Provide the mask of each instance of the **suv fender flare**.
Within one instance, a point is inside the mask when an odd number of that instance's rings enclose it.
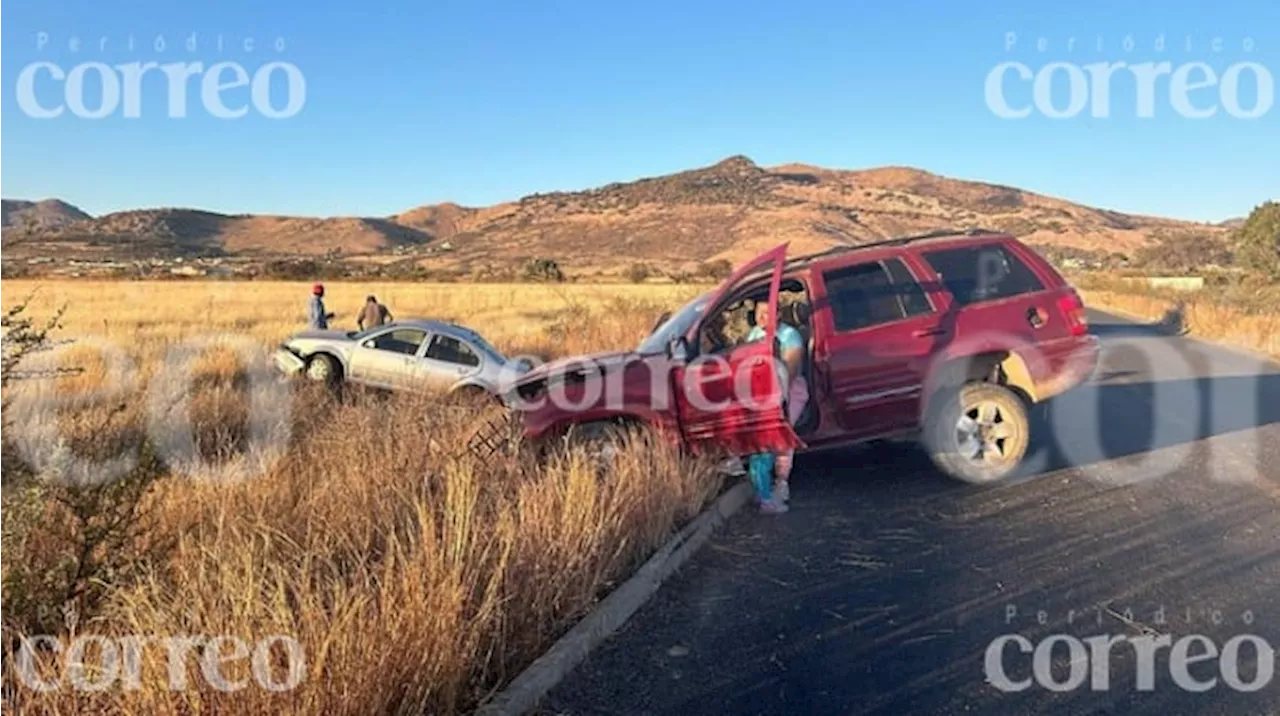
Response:
[[[1023,395],[1028,402],[1032,404],[1040,402],[1040,397],[1029,369],[1023,357],[1016,350],[1010,350],[1007,357],[998,364],[1004,378],[1002,382],[1010,388],[1014,388]]]
[[[1015,341],[996,340],[968,346],[955,347],[934,359],[926,374],[921,409],[923,415],[935,395],[941,390],[954,390],[967,383],[976,382],[991,382],[1001,384],[1014,390],[1030,405],[1040,401],[1040,395],[1024,352],[1027,346],[1018,346]],[[1035,353],[1033,345],[1030,350]]]
[[[667,429],[674,429],[675,426],[668,426],[656,416],[648,416],[636,411],[620,410],[609,410],[605,411],[592,411],[588,414],[559,421],[542,433],[542,438],[557,438],[563,436],[576,425],[582,425],[590,423],[611,423],[621,425],[632,425],[645,427],[665,434]]]

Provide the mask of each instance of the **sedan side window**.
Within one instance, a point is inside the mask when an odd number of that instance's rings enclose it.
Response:
[[[400,328],[380,334],[366,341],[363,345],[366,347],[414,356],[426,338],[426,332],[418,329]]]
[[[464,343],[454,337],[438,334],[433,339],[426,352],[426,358],[467,366],[476,366],[480,365],[480,359],[472,349]]]

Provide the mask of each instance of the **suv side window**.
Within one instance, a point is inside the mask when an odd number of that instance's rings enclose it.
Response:
[[[885,262],[901,302],[905,315],[909,317],[931,313],[933,308],[921,286],[900,259],[895,258]]]
[[[841,332],[854,330],[902,319],[906,314],[883,262],[877,261],[845,267],[824,272],[823,277],[832,311],[836,331]]]
[[[952,295],[959,306],[1011,297],[1044,289],[1043,284],[1022,261],[999,244],[984,245],[927,252],[922,253],[925,259],[939,276],[944,286]]]
[[[454,337],[439,334],[434,336],[426,352],[426,358],[467,366],[476,366],[480,364],[480,359],[467,345]]]

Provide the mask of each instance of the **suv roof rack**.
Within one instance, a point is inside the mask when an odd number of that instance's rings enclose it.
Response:
[[[1001,232],[983,228],[971,228],[967,229],[941,229],[915,235],[877,240],[863,244],[838,246],[816,253],[797,257],[788,261],[787,265],[793,265],[811,262],[817,259],[849,252],[872,248],[904,245],[918,241],[940,238],[948,238],[964,236],[978,236],[1000,234]]]

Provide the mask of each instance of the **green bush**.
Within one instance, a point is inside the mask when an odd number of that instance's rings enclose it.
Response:
[[[1244,268],[1274,278],[1280,278],[1280,204],[1269,200],[1254,209],[1244,223],[1234,234],[1237,262]]]

